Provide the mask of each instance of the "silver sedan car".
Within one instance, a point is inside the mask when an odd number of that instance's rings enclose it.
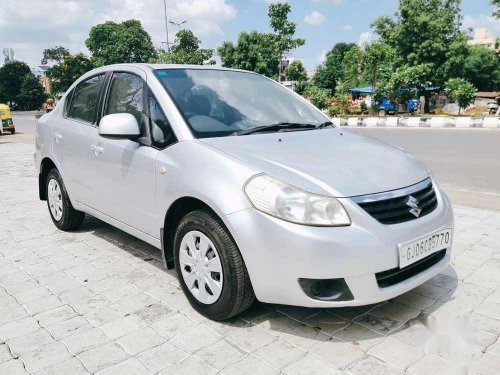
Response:
[[[53,223],[62,230],[74,230],[82,224],[85,214],[94,216],[159,248],[167,268],[175,268],[182,288],[193,307],[202,314],[214,320],[227,319],[247,309],[255,299],[263,302],[325,308],[371,304],[392,298],[414,288],[439,273],[449,263],[453,231],[452,206],[427,167],[401,149],[336,127],[317,109],[304,99],[276,82],[254,73],[212,67],[135,64],[105,66],[89,72],[73,84],[53,111],[40,119],[37,126],[35,163],[39,176],[39,199],[46,200]]]

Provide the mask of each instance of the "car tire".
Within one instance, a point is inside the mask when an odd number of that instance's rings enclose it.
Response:
[[[74,230],[80,227],[85,217],[85,213],[75,210],[72,205],[66,190],[61,176],[59,172],[55,167],[48,174],[46,179],[47,197],[47,204],[51,218],[56,227],[61,230],[66,231]]]
[[[218,321],[226,320],[241,313],[252,305],[255,297],[249,276],[241,254],[234,240],[221,220],[208,210],[198,210],[187,214],[181,220],[176,230],[174,241],[174,261],[180,285],[191,305],[196,311],[210,319]],[[191,245],[196,247],[195,251],[199,256],[198,260],[193,260],[194,256],[189,244],[192,239]],[[221,273],[206,271],[212,269],[218,270],[220,266]],[[211,267],[220,261],[218,267]],[[208,266],[209,262],[212,266]]]

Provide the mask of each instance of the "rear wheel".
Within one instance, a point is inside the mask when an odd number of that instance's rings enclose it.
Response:
[[[56,226],[58,228],[65,231],[75,230],[81,225],[85,217],[84,213],[74,209],[68,195],[61,177],[57,169],[55,168],[48,173],[46,181],[47,195],[47,203],[52,220]]]
[[[187,214],[181,221],[176,231],[174,243],[174,260],[179,281],[184,292],[193,308],[206,317],[215,320],[226,320],[244,311],[251,305],[255,298],[247,270],[236,244],[220,219],[210,212],[203,210],[199,210]]]
[[[386,114],[385,110],[381,109],[380,111],[379,109],[378,115],[381,117],[385,116]]]
[[[11,129],[10,132],[11,134],[15,134],[16,131],[15,128]]]

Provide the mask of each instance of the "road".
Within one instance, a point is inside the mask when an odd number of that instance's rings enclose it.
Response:
[[[458,129],[398,128],[353,128],[352,131],[373,137],[403,148],[419,159],[425,162],[433,171],[439,183],[446,191],[454,203],[481,208],[500,210],[500,131],[495,129]]]
[[[448,193],[454,204],[458,204],[480,208],[500,210],[500,131],[487,129],[447,129],[409,128],[343,128],[349,131],[353,131],[377,138],[405,149],[424,162],[433,170],[439,183]],[[28,113],[16,112],[14,117],[17,133],[12,138],[18,142],[33,143],[36,120],[33,112]],[[8,134],[0,140],[7,141],[12,137]]]

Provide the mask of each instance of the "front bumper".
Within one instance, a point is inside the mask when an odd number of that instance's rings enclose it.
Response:
[[[387,300],[413,289],[439,273],[449,264],[451,248],[447,249],[443,259],[416,275],[389,287],[380,288],[377,283],[375,273],[397,268],[399,264],[397,245],[444,228],[453,228],[453,214],[451,205],[447,197],[439,188],[435,187],[438,203],[437,209],[425,216],[402,224],[386,225],[379,223],[349,198],[339,199],[347,210],[352,220],[352,225],[347,227],[315,227],[293,224],[269,216],[254,209],[248,209],[227,215],[223,218],[239,247],[245,262],[257,299],[262,302],[311,307],[333,307],[366,305]],[[324,301],[308,297],[299,284],[299,279],[337,279],[343,278],[354,298],[347,301]]]

